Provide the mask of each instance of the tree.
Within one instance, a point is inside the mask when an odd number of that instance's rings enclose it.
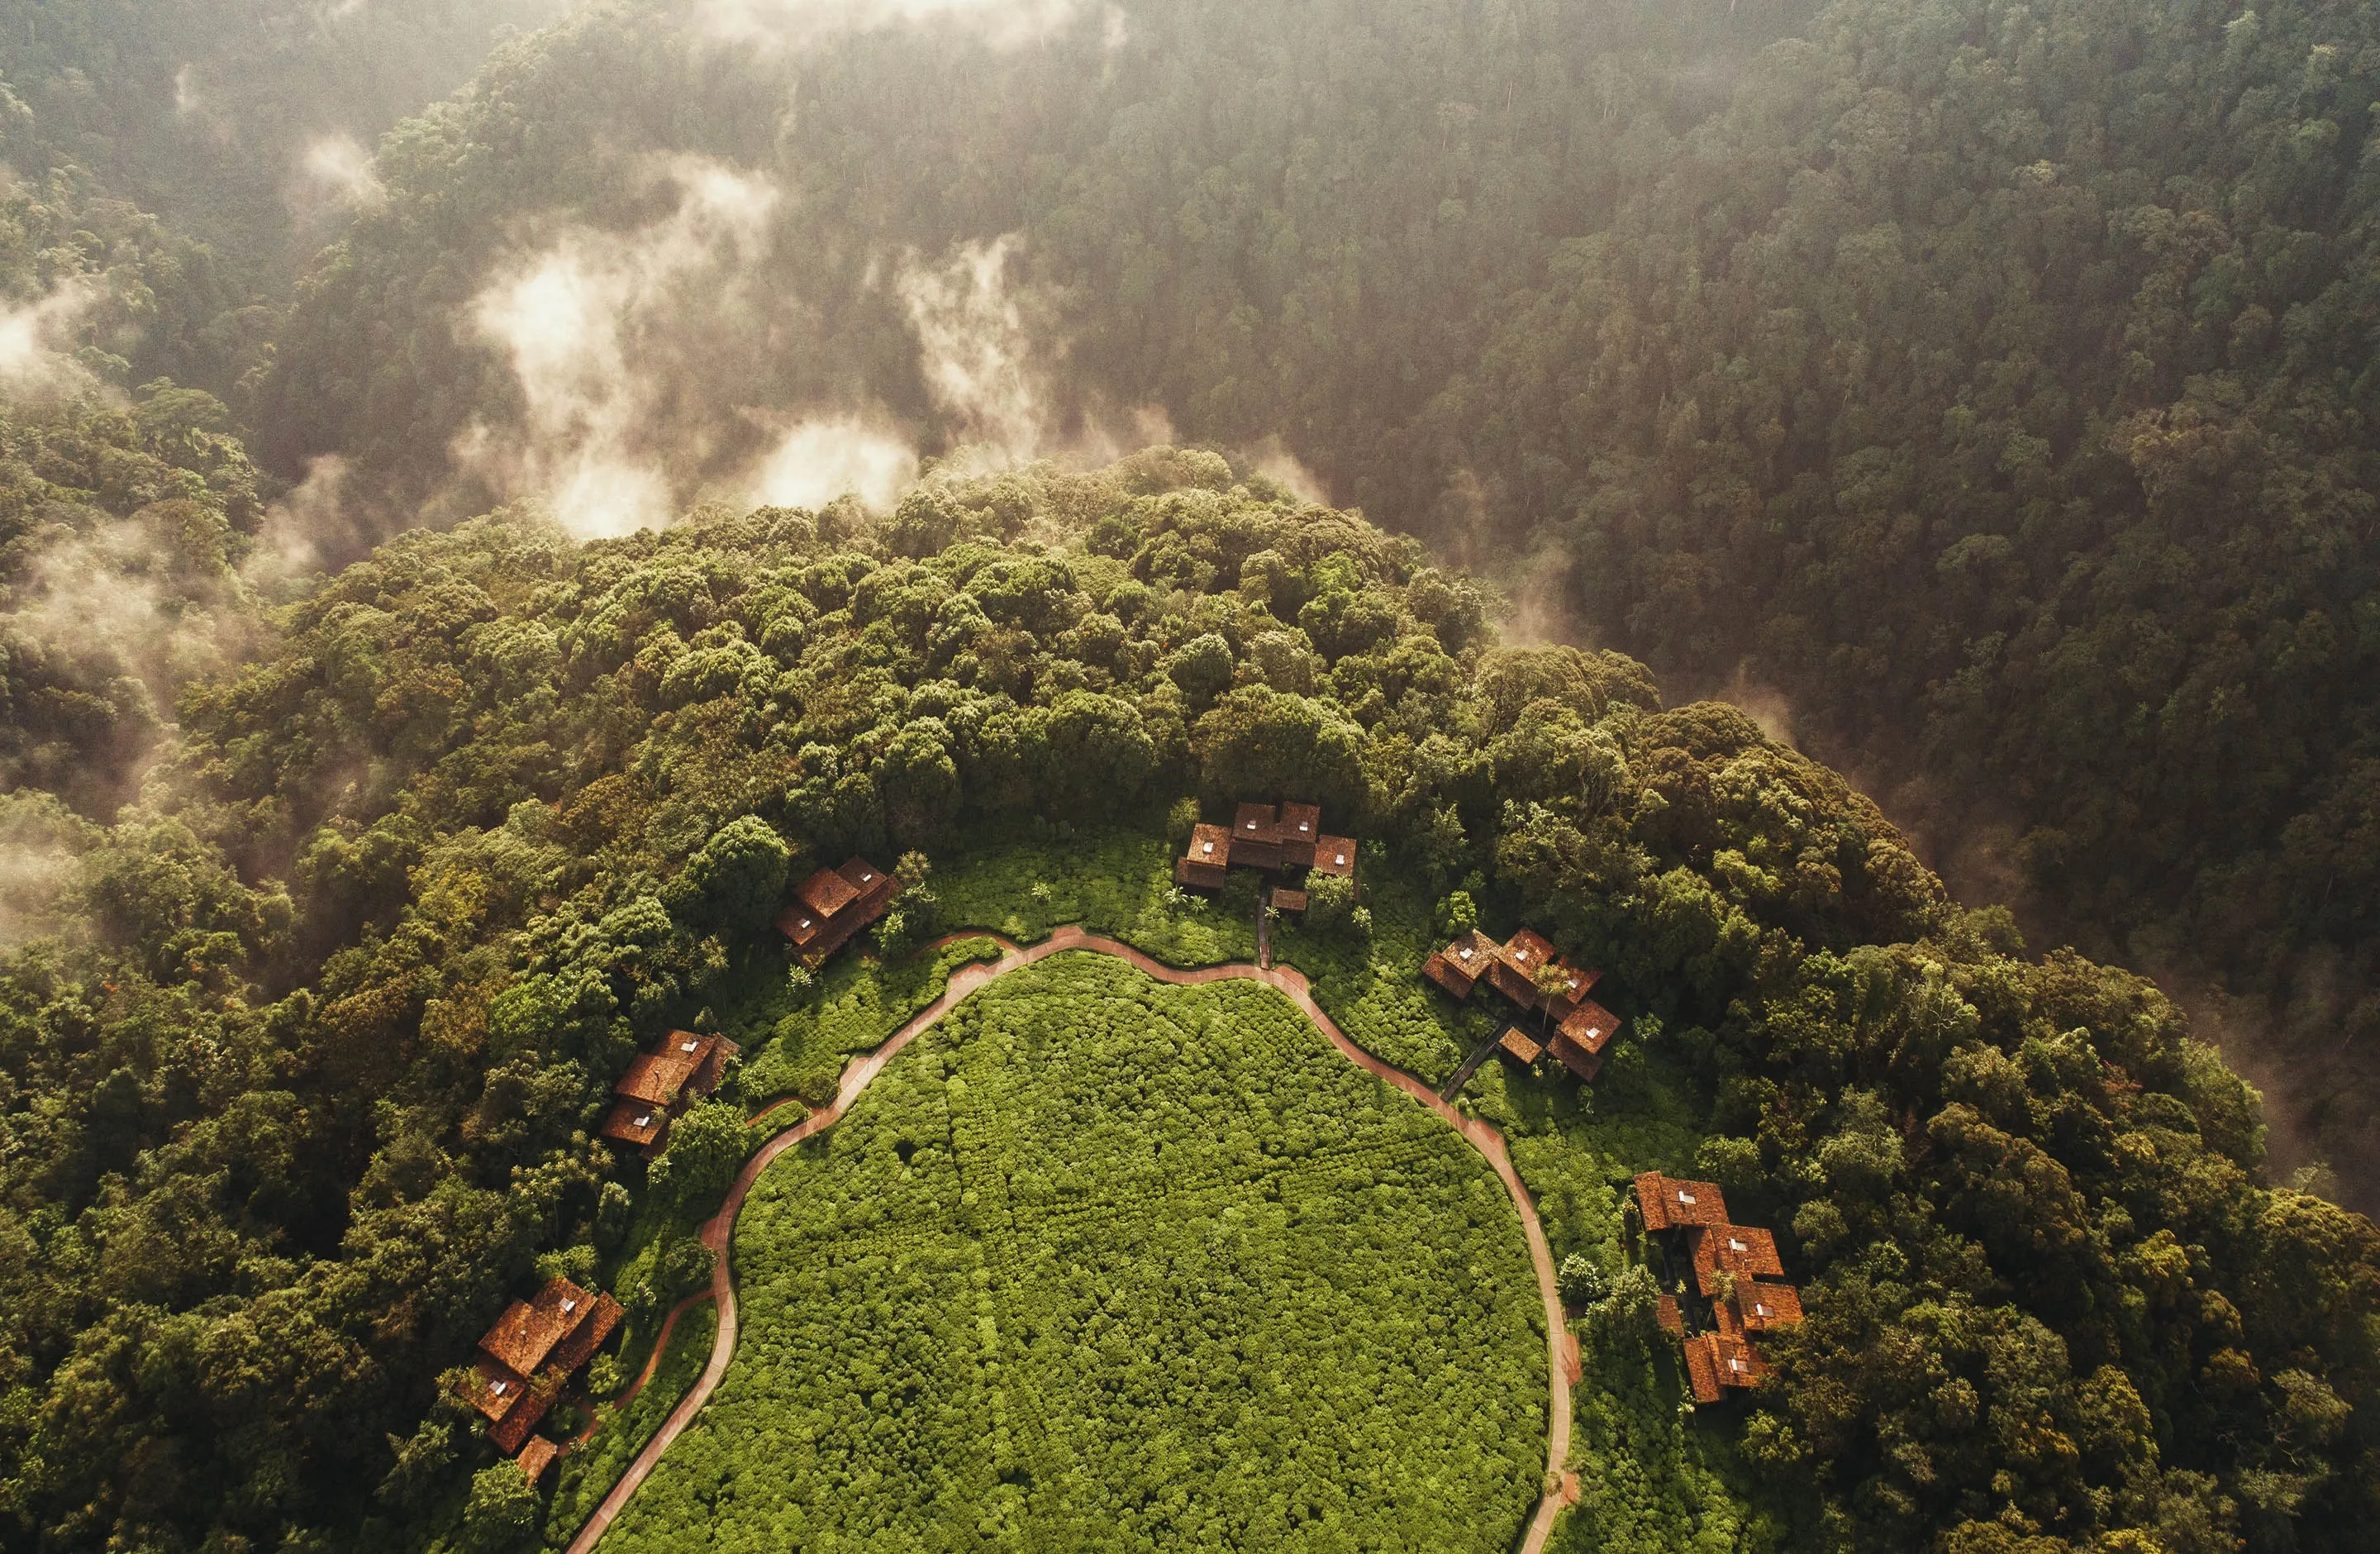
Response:
[[[739,1108],[716,1099],[698,1102],[671,1123],[665,1147],[648,1176],[652,1190],[684,1217],[706,1215],[723,1196],[744,1159],[746,1146],[743,1117]]]
[[[475,1474],[464,1518],[464,1540],[471,1554],[515,1554],[528,1546],[537,1534],[541,1508],[537,1495],[516,1462],[498,1461]]]
[[[1323,806],[1328,812],[1357,818],[1370,813],[1369,790],[1362,761],[1363,730],[1330,703],[1257,685],[1229,691],[1194,727],[1192,745],[1201,765],[1202,788],[1210,803],[1252,797],[1302,797]]]
[[[1582,1253],[1572,1253],[1563,1259],[1558,1275],[1563,1301],[1573,1306],[1588,1306],[1600,1303],[1610,1292],[1610,1284],[1597,1263]]]
[[[680,877],[673,904],[693,912],[703,921],[726,929],[754,932],[767,926],[782,904],[792,856],[791,849],[774,829],[755,816],[744,816],[721,828],[687,863]]]

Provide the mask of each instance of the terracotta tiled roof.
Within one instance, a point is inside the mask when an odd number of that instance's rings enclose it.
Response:
[[[860,895],[861,889],[838,870],[820,869],[808,878],[796,891],[798,898],[821,918],[829,918],[840,912]]]
[[[1589,1051],[1557,1030],[1548,1042],[1548,1049],[1568,1070],[1584,1082],[1592,1082],[1598,1074],[1604,1061],[1602,1053]]]
[[[1696,1402],[1702,1403],[1717,1403],[1723,1396],[1719,1386],[1716,1334],[1698,1334],[1684,1341],[1684,1353],[1690,1390]]]
[[[530,1386],[521,1402],[491,1428],[490,1437],[500,1449],[508,1454],[517,1451],[548,1413],[558,1392],[558,1379],[548,1374],[541,1376]]]
[[[481,1352],[523,1377],[535,1373],[558,1343],[584,1319],[593,1302],[588,1293],[566,1280],[551,1281],[530,1302],[515,1302],[480,1342]]]
[[[838,872],[855,892],[849,910],[856,909],[872,917],[884,909],[898,891],[897,880],[863,858],[854,855]]]
[[[681,1052],[672,1044],[665,1044],[660,1051],[638,1052],[614,1087],[614,1094],[663,1110],[674,1105],[686,1081],[700,1064],[700,1052]]]
[[[1508,1026],[1500,1035],[1499,1046],[1524,1063],[1534,1063],[1545,1049],[1515,1026]]]
[[[560,1446],[540,1435],[529,1439],[522,1448],[516,1460],[523,1474],[533,1489],[537,1486],[552,1463],[560,1453]]]
[[[614,1141],[650,1148],[665,1132],[669,1119],[667,1109],[642,1100],[624,1099],[614,1104],[601,1128],[601,1136]]]
[[[1724,1387],[1741,1389],[1755,1387],[1767,1378],[1769,1369],[1764,1357],[1753,1343],[1717,1334],[1706,1335],[1711,1350],[1718,1381]]]
[[[1312,864],[1314,872],[1336,878],[1352,878],[1355,873],[1357,856],[1356,843],[1352,839],[1339,836],[1324,835],[1318,839]]]
[[[1308,905],[1307,892],[1282,887],[1272,891],[1271,903],[1276,909],[1286,912],[1305,912]]]
[[[1227,881],[1226,866],[1203,864],[1189,856],[1176,860],[1174,875],[1177,884],[1204,889],[1220,889]]]
[[[1443,950],[1433,954],[1425,965],[1424,973],[1458,999],[1467,999],[1476,981],[1496,960],[1496,945],[1475,931],[1459,937]]]
[[[1308,867],[1314,862],[1314,851],[1320,835],[1321,810],[1318,806],[1291,802],[1282,805],[1276,831],[1284,864],[1293,867]]]
[[[1727,1273],[1742,1280],[1765,1275],[1781,1278],[1784,1271],[1776,1251],[1773,1236],[1767,1230],[1730,1224],[1694,1229],[1690,1235],[1691,1254],[1700,1290],[1706,1295],[1715,1294],[1720,1287],[1720,1274]]]
[[[1276,844],[1279,839],[1276,833],[1278,815],[1275,806],[1269,804],[1244,803],[1237,806],[1231,830],[1234,843]]]
[[[1696,1225],[1723,1225],[1729,1222],[1721,1192],[1714,1184],[1667,1178],[1657,1172],[1639,1174],[1634,1183],[1646,1229],[1662,1230]]]
[[[1682,1339],[1684,1335],[1683,1318],[1676,1298],[1670,1293],[1662,1293],[1657,1299],[1657,1320],[1661,1329],[1674,1337]]]
[[[1737,1284],[1732,1303],[1742,1329],[1752,1333],[1796,1325],[1803,1319],[1798,1289],[1789,1284],[1745,1281]]]
[[[1186,858],[1202,866],[1226,867],[1229,863],[1232,833],[1227,827],[1203,823],[1195,827]]]
[[[501,1421],[528,1393],[528,1382],[521,1374],[483,1353],[476,1357],[464,1387],[467,1402],[492,1424]]]
[[[1599,971],[1582,969],[1557,956],[1551,964],[1563,978],[1562,987],[1550,995],[1541,994],[1543,1005],[1557,1021],[1566,1019],[1577,1007],[1600,977]]]
[[[1556,961],[1558,953],[1551,943],[1535,931],[1524,928],[1515,932],[1502,948],[1507,962],[1532,978],[1539,967]]]
[[[1589,1051],[1599,1055],[1616,1037],[1621,1022],[1607,1010],[1591,1000],[1580,999],[1559,1027],[1562,1034]]]
[[[549,1360],[549,1366],[566,1375],[589,1362],[625,1317],[625,1309],[607,1292],[596,1293],[582,1322],[556,1346]]]

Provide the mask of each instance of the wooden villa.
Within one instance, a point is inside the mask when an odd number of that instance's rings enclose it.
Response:
[[[859,931],[882,917],[898,893],[898,881],[856,855],[838,869],[820,869],[797,888],[795,903],[779,915],[776,925],[795,948],[801,965],[815,970]]]
[[[714,1093],[723,1075],[725,1061],[739,1054],[740,1048],[722,1037],[674,1030],[654,1048],[638,1055],[613,1088],[617,1100],[601,1128],[601,1137],[639,1147],[650,1159],[665,1147],[668,1123],[695,1101]]]
[[[1585,996],[1601,978],[1600,970],[1582,970],[1563,960],[1552,943],[1533,930],[1523,928],[1502,945],[1473,929],[1427,959],[1423,975],[1460,1002],[1466,1001],[1482,979],[1525,1013],[1543,1014],[1555,1026],[1537,1045],[1584,1082],[1596,1079],[1621,1026],[1618,1018]]]
[[[524,1448],[573,1373],[592,1356],[625,1316],[623,1307],[606,1293],[590,1295],[573,1282],[558,1279],[551,1281],[529,1301],[515,1301],[483,1337],[466,1385],[466,1401],[489,1422],[491,1437],[506,1454],[521,1452],[532,1484],[557,1450],[550,1441],[533,1464]]]
[[[1731,1222],[1718,1185],[1645,1172],[1634,1178],[1636,1196],[1647,1236],[1675,1232],[1682,1238],[1695,1276],[1696,1312],[1707,1305],[1707,1320],[1690,1332],[1687,1311],[1674,1296],[1662,1295],[1662,1328],[1682,1342],[1689,1390],[1699,1403],[1718,1403],[1730,1393],[1757,1387],[1769,1375],[1767,1363],[1754,1342],[1754,1336],[1802,1322],[1803,1309],[1797,1287],[1781,1281],[1784,1270],[1770,1232]]]
[[[1355,874],[1356,844],[1352,839],[1327,834],[1321,831],[1322,812],[1318,805],[1291,802],[1278,806],[1248,802],[1238,805],[1230,826],[1201,823],[1195,827],[1187,851],[1175,864],[1174,878],[1180,886],[1207,890],[1221,889],[1232,868],[1252,868],[1281,878],[1271,888],[1269,903],[1281,911],[1304,912],[1308,905],[1308,893],[1302,886],[1305,872],[1351,880]]]

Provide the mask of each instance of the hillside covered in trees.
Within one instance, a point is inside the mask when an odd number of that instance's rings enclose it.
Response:
[[[1598,1308],[1576,1419],[1592,1483],[1571,1547],[2213,1554],[2362,1548],[2380,1507],[2380,1239],[2362,1216],[2380,1177],[2374,922],[2380,918],[2371,274],[2380,39],[2371,6],[2007,0],[937,2],[0,3],[0,1547],[510,1552],[570,1532],[700,1362],[704,1317],[539,1503],[450,1404],[441,1378],[534,1275],[601,1279],[630,1305],[613,1384],[709,1266],[690,1234],[734,1168],[738,1105],[819,1099],[974,951],[916,952],[929,933],[1088,921],[1177,965],[1250,956],[1243,905],[1168,895],[1163,863],[1188,803],[1310,798],[1366,844],[1367,915],[1282,932],[1281,949],[1354,1037],[1434,1083],[1483,1033],[1433,1002],[1408,965],[1454,922],[1527,923],[1607,971],[1630,1037],[1594,1091],[1489,1066],[1471,1101],[1505,1131],[1557,1246],[1620,1280],[1631,1257],[1614,1182],[1636,1168],[1694,1172],[1778,1236],[1812,1315],[1748,1413],[1682,1414],[1640,1302]],[[677,1157],[650,1171],[589,1138],[626,1055],[683,1023],[734,1033],[751,1060]],[[916,891],[856,959],[797,978],[767,923],[790,877],[857,850],[904,861]],[[2235,993],[2216,1031],[2271,1074],[2285,1153],[2339,1173],[2272,1172],[2258,1099],[2143,973]],[[1809,756],[1774,741],[1714,691],[1772,703]]]
[[[1759,690],[1815,752],[1858,771],[1974,900],[2017,895],[2028,920],[2092,952],[2241,994],[2235,1036],[2260,1046],[2291,1119],[2361,1195],[2380,1158],[2374,1050],[2374,475],[2370,460],[2371,113],[2380,66],[2371,7],[2322,0],[2258,6],[1950,0],[1572,5],[1144,2],[1048,9],[1019,42],[1008,6],[953,7],[938,26],[720,39],[716,6],[608,5],[503,53],[458,103],[398,133],[378,164],[390,193],[318,266],[289,322],[259,429],[277,468],[335,451],[384,473],[397,511],[468,515],[522,479],[566,491],[590,438],[690,499],[763,461],[788,419],[898,424],[923,445],[1098,443],[1151,405],[1184,437],[1252,450],[1278,439],[1344,501],[1523,591],[1539,630],[1633,652],[1680,688]],[[486,326],[495,285],[584,247],[596,232],[651,259],[579,278],[626,286],[616,334],[640,386],[587,399],[569,382],[518,378],[524,342]],[[984,405],[950,389],[1023,364],[1042,380]],[[507,429],[577,427],[568,457],[505,447]]]
[[[2367,1220],[2263,1184],[2255,1099],[2146,983],[2068,954],[2028,957],[2003,915],[1958,910],[1873,806],[1721,705],[1664,710],[1645,672],[1617,656],[1498,647],[1473,587],[1359,519],[1295,503],[1208,455],[1150,453],[1098,476],[1051,470],[929,485],[880,525],[851,508],[699,512],[671,532],[583,544],[521,512],[400,540],[279,612],[256,662],[182,693],[176,741],[133,808],[63,835],[52,927],[0,962],[0,1508],[11,1543],[407,1548],[452,1525],[485,1451],[439,1400],[439,1379],[534,1266],[588,1269],[641,1216],[707,1212],[691,1167],[662,1188],[588,1135],[637,1042],[709,1013],[754,1049],[810,1019],[768,919],[790,872],[856,847],[951,859],[944,926],[980,913],[958,881],[967,847],[1041,849],[1043,879],[1080,871],[1055,824],[1162,833],[1175,800],[1293,790],[1318,798],[1418,880],[1609,967],[1642,1070],[1604,1100],[1522,1087],[1495,1099],[1564,1249],[1610,1245],[1612,1167],[1699,1168],[1781,1237],[1814,1315],[1758,1413],[1696,1427],[1767,1511],[1736,1518],[1744,1537],[1854,1548],[2351,1549],[2374,1515],[2374,1305],[2380,1244]],[[1564,1140],[1573,1107],[1601,1107],[1639,1159],[1601,1162]],[[917,901],[871,953],[892,958],[930,927]]]

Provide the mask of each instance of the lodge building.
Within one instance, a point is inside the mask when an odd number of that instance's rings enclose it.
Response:
[[[1231,826],[1201,823],[1194,828],[1189,846],[1173,871],[1177,885],[1205,890],[1221,889],[1231,868],[1251,868],[1280,877],[1271,884],[1270,904],[1281,911],[1304,912],[1309,902],[1305,881],[1311,875],[1353,879],[1356,871],[1356,844],[1353,840],[1322,832],[1320,807],[1293,801],[1280,806],[1247,802],[1237,806]]]
[[[1634,1178],[1635,1196],[1648,1240],[1658,1237],[1666,1284],[1670,1253],[1682,1243],[1685,1260],[1694,1271],[1698,1321],[1689,1331],[1688,1316],[1677,1295],[1664,1292],[1659,1297],[1658,1317],[1661,1329],[1682,1342],[1689,1389],[1698,1403],[1712,1403],[1761,1384],[1770,1370],[1753,1336],[1800,1323],[1803,1314],[1798,1288],[1782,1281],[1784,1270],[1769,1231],[1732,1223],[1718,1185],[1646,1172]]]
[[[608,1293],[590,1294],[568,1280],[550,1281],[531,1300],[513,1302],[480,1341],[465,1385],[465,1400],[488,1422],[490,1437],[505,1454],[517,1454],[523,1470],[533,1485],[560,1451],[552,1441],[529,1438],[562,1392],[571,1375],[589,1361],[624,1318],[624,1308]]]
[[[1617,1017],[1586,996],[1603,975],[1597,970],[1582,970],[1563,961],[1550,941],[1525,928],[1502,945],[1475,929],[1460,936],[1425,961],[1423,975],[1459,1002],[1467,1001],[1482,980],[1524,1013],[1541,1015],[1553,1028],[1540,1040],[1515,1026],[1506,1029],[1500,1047],[1524,1063],[1534,1063],[1541,1053],[1548,1052],[1583,1081],[1596,1078],[1621,1025]]]
[[[883,917],[899,891],[897,880],[856,855],[838,869],[820,869],[809,877],[795,892],[796,901],[779,915],[776,926],[795,948],[798,961],[806,967],[814,971],[859,931]]]
[[[616,1100],[600,1130],[604,1138],[639,1147],[649,1159],[658,1156],[665,1146],[669,1123],[697,1100],[714,1094],[723,1075],[725,1062],[741,1052],[736,1044],[718,1036],[708,1036],[673,1030],[653,1049],[638,1054],[614,1087]]]

